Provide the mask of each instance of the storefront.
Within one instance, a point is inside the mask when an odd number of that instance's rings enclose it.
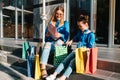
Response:
[[[49,19],[51,14],[55,7],[55,6],[60,5],[64,6],[65,12],[65,19],[67,19],[70,23],[70,28],[71,38],[76,34],[76,30],[78,30],[76,23],[76,18],[77,10],[80,9],[86,10],[90,15],[90,29],[95,33],[96,37],[96,43],[99,44],[104,44],[108,46],[109,47],[113,47],[120,44],[120,26],[119,19],[120,21],[119,13],[120,15],[119,6],[120,1],[118,0],[56,0],[45,0],[46,2],[46,11],[47,19]],[[29,4],[33,5],[33,15],[31,15],[31,18],[33,22],[33,26],[34,26],[32,30],[35,30],[32,32],[34,32],[32,36],[34,38],[42,38],[42,26],[42,21],[41,16],[43,13],[42,8],[43,10],[42,1],[43,0],[30,0]],[[1,38],[4,38],[4,30],[2,26],[3,24],[1,23],[0,26],[0,33]],[[12,12],[10,16],[14,16],[15,17],[16,12]],[[16,4],[10,0],[9,0],[10,4],[13,3],[14,6]],[[1,21],[4,20],[3,17],[0,17],[0,19]],[[0,14],[3,12],[1,7]],[[19,0],[18,3],[21,4],[20,1],[22,1],[22,0]],[[14,30],[14,35],[16,35],[15,32]],[[25,2],[26,6],[28,4]],[[46,24],[47,22],[49,20],[46,20]],[[13,22],[16,23],[16,20]],[[3,0],[6,1],[8,0]],[[28,1],[26,0],[25,0],[24,1]],[[17,6],[20,7],[22,6]],[[25,20],[27,19],[26,17]],[[22,35],[21,32],[20,34]],[[15,1],[17,0],[13,0]],[[9,20],[8,18],[7,20]],[[30,21],[29,23],[31,23]],[[20,14],[21,16],[21,13]]]
[[[96,43],[99,44],[101,45],[99,46],[105,46],[105,45],[109,47],[112,47],[119,46],[120,42],[120,26],[119,19],[120,21],[119,12],[120,14],[119,8],[120,6],[119,5],[120,1],[118,0],[70,0],[70,23],[71,31],[71,35],[72,37],[77,29],[76,26],[76,13],[78,12],[74,11],[78,9],[77,8],[83,9],[88,11],[90,14],[90,28],[94,33],[95,31],[96,39]]]

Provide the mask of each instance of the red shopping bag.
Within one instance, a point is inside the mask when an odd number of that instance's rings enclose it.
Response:
[[[95,48],[91,48],[89,53],[88,54],[87,61],[86,62],[86,66],[85,73],[87,73],[91,74],[95,73],[95,72],[97,69],[97,62],[98,48],[96,46]]]

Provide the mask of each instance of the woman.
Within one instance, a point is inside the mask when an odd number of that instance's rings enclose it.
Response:
[[[63,44],[68,40],[69,36],[69,23],[66,21],[64,21],[64,8],[60,6],[58,6],[55,10],[53,15],[50,20],[46,29],[45,36],[45,44],[43,48],[43,51],[41,56],[41,60],[40,63],[41,61],[41,66],[42,78],[46,78],[47,76],[46,66],[47,64],[50,52],[50,51],[54,50],[56,44],[58,46]],[[49,29],[49,28],[51,25],[56,28],[57,31],[57,35],[55,35],[52,33],[51,32]]]
[[[92,32],[88,29],[89,27],[89,19],[88,15],[85,14],[87,13],[82,13],[84,14],[79,14],[77,21],[77,24],[79,28],[79,30],[77,34],[73,39],[66,43],[68,45],[70,45],[74,42],[72,41],[77,41],[78,43],[77,47],[79,48],[82,47],[87,47],[89,50],[89,48],[93,48],[95,44],[95,36],[93,32]],[[61,77],[56,79],[57,80],[64,80],[69,77],[73,70],[74,68],[75,70],[75,52],[74,51],[70,53],[57,68],[54,73],[46,78],[46,80],[55,80],[56,77],[59,73],[60,75],[60,72],[64,69],[66,69],[62,76]]]

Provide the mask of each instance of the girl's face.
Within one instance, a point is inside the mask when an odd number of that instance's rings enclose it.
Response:
[[[61,10],[57,10],[55,16],[55,17],[57,20],[61,20],[63,18],[64,14]]]
[[[83,22],[84,21],[78,21],[77,24],[80,30],[84,31],[84,30],[88,28],[88,24]]]

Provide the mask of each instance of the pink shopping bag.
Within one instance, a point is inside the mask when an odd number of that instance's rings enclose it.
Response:
[[[56,27],[51,24],[48,25],[48,30],[52,35],[53,36],[58,35],[58,31],[57,31]]]
[[[95,72],[97,69],[97,62],[98,48],[96,46],[95,48],[91,48],[89,53],[88,54],[87,61],[86,62],[86,66],[85,73],[87,73],[91,74],[95,73]]]

